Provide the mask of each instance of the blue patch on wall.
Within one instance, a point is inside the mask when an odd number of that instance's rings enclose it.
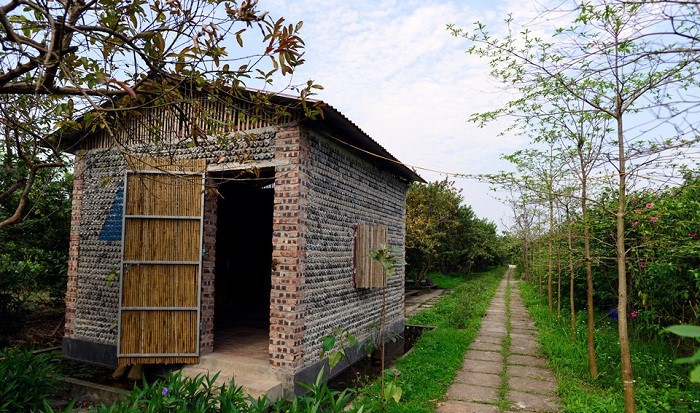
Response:
[[[122,237],[122,221],[124,194],[124,186],[123,182],[116,193],[107,218],[100,234],[99,239],[103,241],[121,241]]]

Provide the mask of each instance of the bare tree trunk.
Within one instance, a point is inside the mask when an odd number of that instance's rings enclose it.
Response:
[[[523,268],[525,279],[530,282],[532,281],[531,276],[530,263],[530,259],[529,242],[526,234],[524,239],[523,258]]]
[[[566,207],[567,234],[568,250],[569,252],[568,259],[570,278],[569,298],[570,306],[570,316],[572,335],[572,340],[576,340],[577,331],[576,326],[576,317],[574,295],[575,289],[574,287],[575,275],[573,257],[573,247],[570,216],[568,205]]]
[[[595,356],[594,329],[595,321],[593,303],[593,292],[592,271],[590,246],[589,222],[587,204],[587,177],[582,178],[582,198],[581,202],[583,222],[584,257],[585,262],[587,289],[587,342],[589,369],[589,373],[592,378],[596,378],[599,374]]]
[[[632,413],[636,412],[634,387],[627,321],[627,287],[626,264],[625,232],[626,186],[626,164],[621,106],[622,104],[618,95],[617,104],[617,130],[619,162],[618,166],[619,174],[619,183],[618,206],[616,216],[617,225],[616,244],[618,276],[618,328],[621,356],[621,371],[623,383],[623,390],[625,413]]]
[[[539,292],[540,294],[544,294],[545,290],[544,285],[544,278],[542,270],[540,267],[542,265],[538,265],[537,271],[539,287]],[[532,252],[533,258],[533,263],[534,261],[534,251]]]
[[[548,308],[550,316],[553,312],[553,290],[552,286],[553,272],[553,259],[554,261],[553,252],[553,238],[554,234],[553,227],[554,223],[553,212],[553,201],[551,193],[551,187],[549,187],[550,193],[548,194],[549,212],[549,223],[548,246],[548,262],[547,285]]]
[[[556,248],[557,270],[557,320],[560,321],[561,319],[561,253],[560,236],[559,227],[557,227],[556,236],[557,241]]]

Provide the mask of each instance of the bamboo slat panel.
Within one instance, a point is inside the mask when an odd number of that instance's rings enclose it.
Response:
[[[126,355],[143,354],[158,354],[187,353],[192,354],[197,352],[197,337],[196,333],[198,328],[197,311],[122,311],[122,332],[120,345],[121,353]]]
[[[130,157],[128,163],[131,172],[127,171],[122,261],[139,261],[147,263],[122,263],[119,338],[119,365],[139,363],[193,363],[198,362],[199,308],[201,241],[203,176],[204,162],[195,160],[174,160],[167,158],[142,158]]]
[[[127,307],[197,307],[197,289],[199,285],[198,265],[128,265],[124,270],[123,279],[122,306]]]
[[[137,364],[195,364],[199,363],[199,356],[178,356],[176,357],[166,357],[168,358],[160,357],[120,357],[118,360],[118,366],[129,366]]]
[[[130,155],[126,155],[127,169],[135,171],[152,171],[175,172],[204,172],[206,167],[206,160],[202,159],[179,158],[177,159],[169,157],[141,157]]]
[[[128,179],[127,188],[129,195],[125,209],[126,215],[198,216],[201,212],[201,197],[202,193],[201,176],[191,175],[186,176],[166,174],[131,174]]]
[[[380,244],[388,245],[388,227],[380,225],[358,225],[355,227],[354,242],[354,252],[355,284],[356,288],[381,288],[387,285],[386,275],[384,270],[380,263],[372,258],[370,250],[379,248]]]
[[[153,219],[132,218],[125,220],[124,241],[124,260],[155,261],[199,261],[201,240],[200,227],[200,222],[195,220]]]

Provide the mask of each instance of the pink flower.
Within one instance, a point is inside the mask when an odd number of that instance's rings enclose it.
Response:
[[[638,225],[638,221],[633,221],[632,223],[632,227],[636,227]]]
[[[615,237],[615,233],[611,231],[610,234],[609,232],[610,237],[614,238]]]
[[[698,234],[694,232],[692,232],[688,234],[691,238],[696,239],[698,236]]]
[[[647,209],[652,209],[654,205],[653,203],[648,203],[645,205]]]
[[[638,311],[634,310],[636,311],[632,311],[630,314],[630,315],[632,318],[636,318],[638,315]]]
[[[659,216],[657,215],[652,217],[651,216],[650,221],[651,223],[655,223],[659,221]]]
[[[639,268],[643,269],[647,267],[646,263],[643,262],[639,264]]]

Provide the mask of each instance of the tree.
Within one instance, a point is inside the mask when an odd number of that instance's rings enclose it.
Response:
[[[452,27],[453,33],[471,40],[470,53],[489,59],[493,75],[503,82],[518,87],[521,96],[491,115],[498,116],[524,106],[529,101],[534,110],[547,109],[546,99],[552,89],[539,87],[555,83],[559,89],[585,105],[587,109],[610,119],[616,127],[608,158],[617,175],[617,204],[615,212],[618,291],[618,325],[621,355],[621,369],[626,413],[635,412],[634,389],[627,323],[627,278],[625,236],[625,220],[628,186],[643,168],[657,166],[659,159],[673,151],[675,157],[686,154],[676,150],[694,145],[699,141],[692,127],[690,108],[697,103],[687,100],[685,91],[697,87],[698,39],[700,28],[697,24],[678,27],[652,3],[630,4],[605,2],[598,4],[576,3],[577,17],[570,26],[556,30],[552,41],[544,41],[525,28],[518,39],[511,32],[502,39],[492,36],[483,24],[478,24],[473,34]],[[658,128],[671,124],[675,127],[669,131],[659,129],[657,137],[650,134],[655,129],[651,125],[628,127],[626,122],[643,112],[654,112]],[[675,6],[697,17],[698,11],[694,5],[679,3]]]
[[[577,333],[576,324],[575,290],[575,276],[574,249],[572,228],[571,207],[571,203],[565,201],[563,205],[565,212],[565,218],[566,232],[568,257],[567,261],[569,273],[569,295],[570,321],[572,340],[576,340]],[[589,343],[589,362],[591,358],[590,348],[590,340]],[[593,359],[595,362],[595,353],[593,352]],[[593,335],[589,333],[589,337],[593,338]],[[591,373],[590,368],[590,362],[589,365],[589,373]],[[570,197],[567,201],[571,201]]]
[[[558,165],[558,155],[553,145],[549,144],[545,150],[532,149],[515,151],[517,152],[503,157],[515,165],[520,175],[509,180],[510,174],[491,177],[496,184],[521,186],[524,191],[531,193],[533,198],[546,204],[548,213],[548,233],[547,240],[548,248],[547,271],[547,287],[548,309],[551,315],[553,311],[553,282],[554,260],[554,238],[555,219],[554,208],[556,196],[555,189],[557,182],[561,177],[561,165]]]
[[[419,282],[424,279],[428,271],[435,268],[440,254],[444,249],[448,231],[457,225],[455,218],[462,198],[449,181],[445,180],[424,184],[414,183],[410,186],[407,194],[406,221],[406,250],[407,262],[411,271],[416,275],[416,281]]]
[[[39,306],[49,308],[63,303],[65,296],[66,274],[71,208],[70,196],[72,181],[71,176],[64,174],[59,169],[43,169],[38,172],[29,202],[25,219],[18,224],[4,228],[0,233],[0,316],[4,321],[0,325],[0,346],[6,345],[8,339],[24,325],[26,314]],[[0,216],[15,210],[19,201],[19,193],[0,201]],[[0,169],[0,177],[5,172]]]
[[[495,224],[476,216],[470,206],[462,204],[463,200],[459,190],[455,189],[452,182],[445,180],[423,184],[415,183],[410,186],[407,194],[406,221],[406,254],[408,265],[418,282],[422,281],[430,270],[440,270],[448,272],[463,272],[468,273],[473,270],[479,270],[502,262],[504,253],[501,240],[497,234]]]
[[[269,86],[277,73],[288,75],[303,62],[303,42],[299,35],[302,24],[286,25],[283,19],[275,19],[257,9],[257,1],[187,0],[176,1],[116,0],[61,0],[50,2],[27,0],[6,0],[0,7],[0,128],[3,138],[0,154],[5,171],[1,183],[0,200],[18,196],[17,208],[0,217],[0,228],[21,222],[28,205],[32,187],[40,170],[66,166],[69,159],[53,131],[57,128],[77,126],[75,118],[81,117],[82,128],[109,130],[110,115],[127,110],[171,103],[183,97],[178,93],[182,85],[202,86],[206,82],[213,88],[235,93],[252,77]],[[248,41],[257,31],[261,43],[260,51],[244,48],[244,40]],[[297,88],[303,103],[315,85],[310,81]],[[191,138],[196,145],[197,131],[193,129]]]
[[[594,333],[595,329],[593,276],[591,262],[589,209],[590,195],[590,178],[592,173],[597,170],[604,161],[601,155],[607,136],[610,131],[609,120],[598,113],[586,110],[585,102],[572,96],[566,91],[558,87],[555,79],[552,83],[540,82],[540,87],[546,90],[553,110],[529,115],[526,119],[529,124],[540,128],[537,141],[545,141],[552,145],[558,145],[562,163],[567,165],[567,172],[575,176],[579,192],[578,201],[581,211],[581,224],[583,228],[583,249],[586,280],[587,342],[589,373],[592,378],[599,376],[595,352],[595,342]],[[565,203],[574,193],[566,188],[558,198]],[[570,270],[573,275],[572,266],[574,262],[570,262]],[[573,295],[569,301],[573,304]],[[571,282],[573,287],[573,276]]]
[[[510,197],[504,201],[509,205],[513,215],[512,227],[510,233],[521,240],[522,246],[520,249],[520,258],[522,274],[522,278],[527,281],[533,282],[532,276],[532,264],[530,259],[530,255],[532,243],[535,236],[535,223],[537,214],[536,209],[528,200],[525,196],[518,197],[513,187],[510,187]]]

